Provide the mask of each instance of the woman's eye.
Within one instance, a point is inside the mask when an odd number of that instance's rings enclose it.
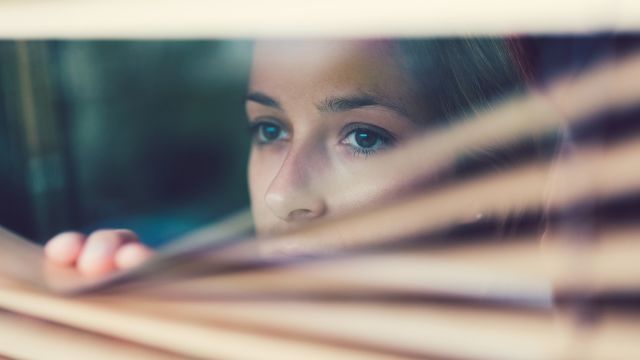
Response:
[[[253,124],[250,129],[253,138],[256,143],[261,144],[267,144],[281,140],[286,138],[288,135],[287,131],[283,129],[280,125],[274,123],[266,122],[258,122],[260,123]]]
[[[351,147],[355,154],[369,155],[387,148],[392,145],[393,139],[390,135],[384,134],[382,130],[376,130],[364,127],[360,127],[354,129],[347,133],[342,143]]]

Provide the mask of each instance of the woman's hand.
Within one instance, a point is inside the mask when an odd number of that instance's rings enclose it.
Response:
[[[81,274],[92,276],[101,275],[121,269],[133,267],[141,263],[152,255],[152,250],[140,242],[136,234],[128,230],[98,230],[87,237],[81,233],[73,232],[62,233],[49,240],[44,249],[47,258],[53,262],[65,266],[75,266]]]

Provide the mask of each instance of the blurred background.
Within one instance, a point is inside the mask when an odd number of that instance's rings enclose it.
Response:
[[[244,101],[251,59],[251,41],[178,40],[110,41],[6,41],[0,41],[0,225],[40,243],[61,231],[72,229],[87,232],[100,228],[128,228],[138,232],[146,244],[158,246],[200,226],[208,224],[249,205],[245,168],[250,142],[244,110]],[[572,75],[605,58],[622,56],[639,47],[637,34],[598,33],[585,35],[517,37],[520,61],[531,86],[542,86],[559,74]],[[598,137],[628,131],[628,123],[609,120],[605,123],[625,125],[596,130]]]
[[[60,231],[72,229],[88,232],[97,228],[128,228],[138,232],[146,243],[155,246],[248,205],[245,165],[249,147],[249,138],[244,111],[244,98],[250,63],[251,43],[246,41],[0,41],[0,224],[40,243]]]

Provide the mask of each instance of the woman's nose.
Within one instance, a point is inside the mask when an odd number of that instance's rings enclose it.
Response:
[[[323,216],[327,210],[326,202],[321,190],[313,186],[311,180],[319,178],[323,167],[323,162],[319,153],[312,150],[308,151],[300,150],[291,150],[285,158],[279,170],[273,179],[265,195],[265,203],[277,217],[286,222],[301,222],[315,219]]]

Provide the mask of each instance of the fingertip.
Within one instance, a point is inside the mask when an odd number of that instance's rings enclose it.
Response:
[[[82,251],[86,238],[82,233],[76,232],[65,232],[57,235],[47,242],[44,248],[45,256],[56,264],[67,266],[71,266],[76,262]]]
[[[91,234],[87,239],[84,247],[77,261],[77,268],[80,273],[90,276],[103,275],[113,271],[117,269],[114,258],[117,251],[120,246],[131,239],[130,234],[120,230],[98,230]]]
[[[90,277],[95,276],[105,275],[116,270],[116,268],[113,261],[105,260],[100,260],[96,261],[79,261],[78,264],[77,269],[82,275]]]
[[[128,243],[123,246],[117,251],[115,259],[116,265],[119,269],[126,269],[134,267],[139,265],[145,261],[153,255],[153,251],[148,247],[140,243]]]

